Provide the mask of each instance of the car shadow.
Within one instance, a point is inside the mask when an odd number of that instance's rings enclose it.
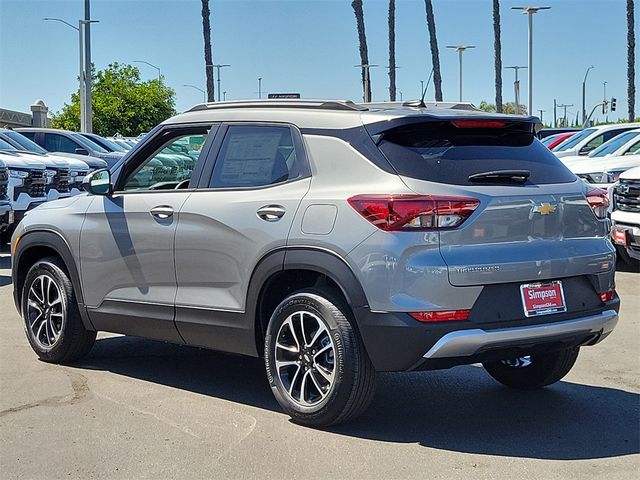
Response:
[[[561,382],[542,390],[530,391],[514,391],[498,385],[478,366],[465,366],[446,371],[379,375],[377,392],[371,407],[353,423],[326,429],[334,434],[386,442],[413,443],[442,450],[487,455],[557,460],[607,458],[640,453],[640,433],[638,429],[640,394],[613,388]],[[274,411],[281,411],[267,384],[262,359],[228,355],[131,337],[112,337],[98,340],[89,356],[75,366],[82,368],[101,370]]]

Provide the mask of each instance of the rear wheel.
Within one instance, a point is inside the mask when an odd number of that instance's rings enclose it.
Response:
[[[634,271],[640,272],[640,260],[631,257],[624,246],[616,245],[616,248],[618,257]]]
[[[55,257],[49,257],[37,261],[28,272],[23,286],[21,304],[26,334],[32,348],[41,359],[48,362],[67,363],[85,356],[95,343],[96,331],[87,331],[81,319],[73,287],[61,260]]]
[[[375,372],[356,329],[352,323],[350,311],[331,290],[319,289],[306,289],[293,294],[283,300],[270,319],[265,340],[265,361],[268,379],[273,392],[279,404],[297,423],[318,427],[339,424],[353,419],[367,408],[373,396],[375,385]]]
[[[540,388],[555,383],[564,377],[571,369],[575,363],[579,352],[579,347],[516,358],[482,363],[485,369],[497,381],[509,387],[521,389],[529,389]]]

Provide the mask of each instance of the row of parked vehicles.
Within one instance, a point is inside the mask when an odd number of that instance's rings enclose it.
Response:
[[[595,126],[580,130],[561,129],[560,131],[548,131],[549,135],[541,140],[575,174],[588,184],[607,190],[610,203],[609,212],[612,224],[612,239],[616,246],[619,257],[636,271],[640,269],[640,123],[626,123]]]
[[[139,139],[121,138],[105,138],[95,134],[43,128],[20,128],[13,130],[0,128],[0,240],[3,244],[8,242],[15,227],[28,211],[45,202],[79,194],[82,190],[82,182],[86,175],[98,169],[112,168],[127,151],[135,147]],[[147,182],[161,188],[170,180],[188,178],[199,153],[198,147],[185,142],[165,148],[140,174]]]

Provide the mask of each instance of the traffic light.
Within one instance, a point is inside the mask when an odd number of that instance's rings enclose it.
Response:
[[[616,109],[616,99],[617,98],[613,97],[611,99],[611,110],[613,113]]]

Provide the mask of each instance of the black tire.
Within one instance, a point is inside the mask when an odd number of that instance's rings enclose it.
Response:
[[[87,330],[84,326],[79,311],[72,283],[61,260],[56,257],[48,257],[37,261],[28,271],[22,291],[21,304],[21,309],[26,335],[33,350],[43,361],[55,363],[68,363],[81,358],[88,354],[95,342],[96,332]],[[34,284],[42,277],[50,278],[55,284],[60,294],[63,314],[58,338],[47,347],[40,339],[43,335],[37,336],[30,325],[33,319],[30,318],[29,301],[29,293]],[[49,331],[45,328],[45,340],[50,340]],[[52,319],[50,325],[54,325]],[[55,292],[56,287],[52,287]]]
[[[627,266],[631,268],[632,271],[636,272],[640,272],[640,260],[631,257],[623,246],[616,245],[616,249],[618,258],[622,260]]]
[[[265,341],[265,360],[267,375],[273,393],[280,405],[295,422],[311,427],[322,427],[344,423],[353,419],[366,410],[374,396],[376,375],[374,368],[366,352],[350,310],[331,289],[313,288],[296,292],[284,299],[275,310],[268,325]],[[285,335],[286,327],[282,325],[295,313],[301,313],[306,320],[308,330],[309,318],[313,322],[323,321],[325,330],[322,334],[321,342],[335,353],[324,359],[332,360],[332,369],[333,381],[321,385],[325,396],[314,405],[306,405],[305,393],[300,393],[298,402],[285,386],[285,380],[290,379],[289,386],[296,383],[296,376],[302,371],[303,379],[308,374],[302,370],[302,362],[309,361],[308,355],[303,359],[301,349],[308,353],[314,342],[310,343],[308,349],[306,338],[302,347],[292,353],[288,350],[276,352],[276,343],[279,335]],[[292,368],[298,370],[293,375],[283,372],[286,379],[281,378],[275,361],[284,354],[300,358]],[[323,381],[318,371],[321,367],[312,354],[309,366],[309,379]],[[310,399],[314,390],[321,397],[320,389],[314,386],[306,388]],[[308,336],[314,336],[321,330],[310,330]],[[303,392],[304,384],[300,383],[299,392]]]
[[[527,365],[521,367],[522,359],[487,362],[483,363],[484,368],[494,379],[506,386],[519,389],[530,389],[541,388],[557,382],[569,372],[575,363],[579,352],[579,347],[572,348],[525,357]]]

